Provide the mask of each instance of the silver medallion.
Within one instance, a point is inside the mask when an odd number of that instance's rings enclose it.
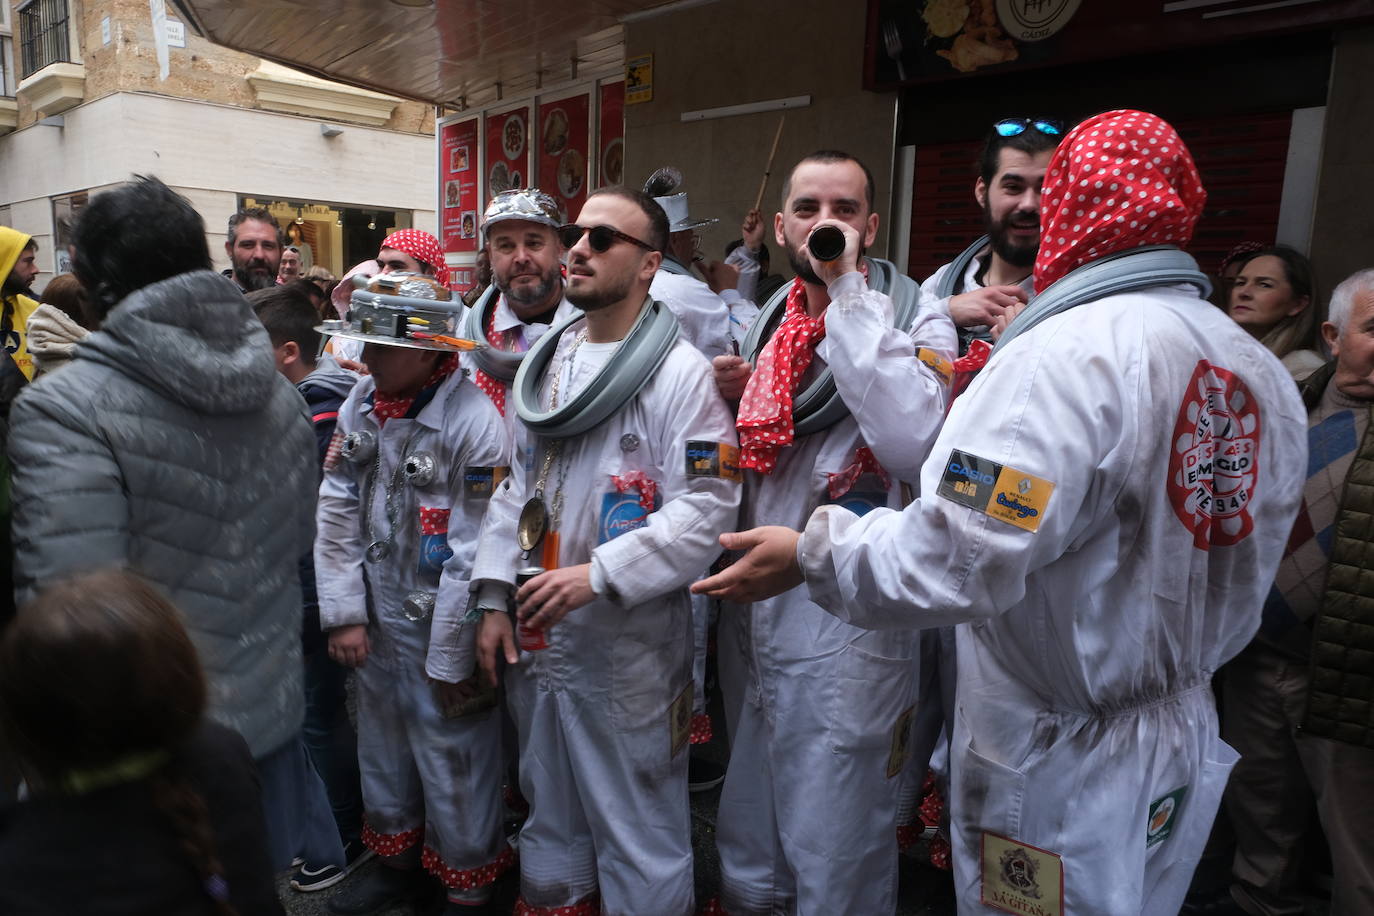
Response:
[[[436,600],[432,593],[416,591],[406,595],[401,606],[402,613],[409,621],[418,622],[428,619],[434,611]]]
[[[378,540],[371,543],[366,550],[367,560],[373,563],[378,563],[386,559],[389,555],[391,551],[390,545],[386,541]]]
[[[342,458],[354,464],[364,464],[369,462],[376,456],[376,437],[371,431],[362,430],[351,432],[346,435],[341,444],[339,453]]]
[[[405,479],[412,487],[427,487],[435,479],[437,471],[437,464],[433,454],[426,452],[418,452],[407,457],[404,462],[403,471]]]
[[[544,535],[548,522],[548,510],[541,496],[535,496],[527,501],[521,511],[517,526],[517,545],[527,553],[535,549]]]
[[[620,438],[620,449],[625,452],[634,452],[640,447],[641,441],[638,435],[631,433],[625,433]]]

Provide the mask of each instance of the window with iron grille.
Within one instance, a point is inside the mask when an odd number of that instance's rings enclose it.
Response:
[[[18,9],[21,65],[21,79],[53,63],[69,61],[68,5],[66,0],[32,0]]]

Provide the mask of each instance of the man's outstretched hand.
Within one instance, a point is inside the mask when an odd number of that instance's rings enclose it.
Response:
[[[697,582],[692,587],[692,592],[738,603],[750,603],[780,594],[803,583],[803,574],[795,556],[800,533],[782,526],[766,526],[740,532],[721,534],[720,543],[726,550],[747,551],[742,557],[718,574]]]

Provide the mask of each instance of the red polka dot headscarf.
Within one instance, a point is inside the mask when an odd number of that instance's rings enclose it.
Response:
[[[402,251],[432,266],[435,278],[444,285],[449,286],[450,274],[441,246],[435,236],[423,231],[414,229],[403,229],[388,235],[383,241],[381,247]]]
[[[1034,268],[1034,289],[1039,292],[1078,267],[1112,253],[1155,244],[1187,245],[1207,197],[1190,153],[1171,125],[1152,114],[1129,109],[1102,113],[1079,124],[1064,137],[1048,167],[1043,185],[1041,211],[1041,241]]]

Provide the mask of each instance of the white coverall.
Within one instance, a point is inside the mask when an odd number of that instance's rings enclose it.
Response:
[[[570,613],[546,632],[550,648],[522,653],[519,664],[505,669],[508,703],[519,733],[521,789],[532,808],[519,839],[523,901],[536,908],[565,907],[600,891],[602,913],[685,916],[693,911],[693,865],[686,779],[691,706],[691,622],[687,587],[719,552],[717,536],[735,521],[740,496],[733,419],[715,387],[709,366],[687,340],[679,339],[654,375],[631,401],[599,426],[580,437],[563,440],[562,455],[551,465],[544,497],[550,505],[561,487],[564,501],[559,527],[558,566],[592,563],[591,584],[599,597]],[[533,494],[548,442],[524,432],[538,446],[492,499],[473,575],[487,593],[493,583],[512,583],[517,567],[541,561],[538,553],[522,562],[516,542],[517,519],[524,502]],[[581,342],[571,362],[566,354],[583,324],[567,329],[541,382],[542,408],[547,409],[553,378],[560,377],[560,403],[567,403],[619,345]],[[613,478],[634,479],[643,474],[656,485],[655,511],[645,513],[638,484],[619,493]],[[718,453],[720,460],[688,475],[688,445]]]
[[[742,302],[737,294],[730,301],[712,291],[705,282],[690,274],[679,274],[667,269],[659,269],[651,283],[650,296],[665,303],[678,319],[684,338],[701,352],[709,361],[716,356],[736,352],[735,333],[740,326],[733,314],[736,302],[740,304],[747,316],[749,304]],[[693,641],[692,667],[694,691],[693,709],[695,726],[704,735],[709,728],[704,687],[710,626],[715,601],[704,596],[692,595]]]
[[[903,511],[855,516],[822,508],[810,520],[797,551],[813,599],[842,620],[873,628],[966,624],[957,630],[958,689],[951,755],[954,870],[960,913],[1177,914],[1236,754],[1220,740],[1210,678],[1251,639],[1299,502],[1306,469],[1305,414],[1291,380],[1275,358],[1190,288],[1161,287],[1104,299],[1051,318],[1000,349],[955,405],[921,473],[922,497]]]
[[[745,654],[745,690],[717,823],[722,879],[721,903],[729,914],[881,914],[895,909],[897,878],[896,805],[906,761],[905,738],[917,699],[916,682],[921,634],[914,628],[868,632],[825,613],[799,588],[751,606],[730,606],[732,632],[721,646],[739,645]],[[949,367],[956,342],[953,325],[923,300],[909,331],[893,329],[893,304],[887,296],[868,289],[857,271],[832,286],[824,338],[811,365],[828,364],[851,415],[827,430],[798,439],[780,452],[772,474],[747,471],[743,526],[780,525],[799,528],[819,504],[834,502],[860,513],[881,506],[901,507],[901,480],[914,481],[944,418],[947,380],[924,359]],[[829,496],[829,479],[854,465],[865,445],[890,477],[886,488],[877,474],[864,472],[838,500]]]
[[[729,306],[705,282],[690,274],[678,274],[660,268],[652,280],[649,293],[653,299],[664,302],[678,319],[684,339],[698,349],[709,361],[716,356],[733,352]]]
[[[377,438],[380,465],[372,492],[371,530],[364,530],[362,504],[374,462],[353,463],[339,456],[327,462],[318,505],[315,561],[322,628],[327,630],[365,622],[371,651],[357,674],[358,749],[365,814],[364,841],[381,854],[400,854],[424,838],[424,864],[453,890],[470,890],[490,883],[512,860],[502,832],[500,718],[495,708],[452,719],[442,716],[429,678],[455,683],[475,675],[475,627],[463,625],[469,593],[469,573],[483,516],[495,486],[510,464],[509,436],[489,398],[459,371],[447,378],[414,419],[391,418],[380,429],[372,414],[374,379],[364,376],[341,407],[336,432],[371,431]],[[395,468],[411,455],[431,454],[436,466],[432,483],[417,487],[403,480],[392,492],[397,533],[388,557],[377,563],[366,558],[367,545],[389,532],[386,489]],[[413,591],[436,595],[431,618],[413,622],[403,614],[403,600]]]

